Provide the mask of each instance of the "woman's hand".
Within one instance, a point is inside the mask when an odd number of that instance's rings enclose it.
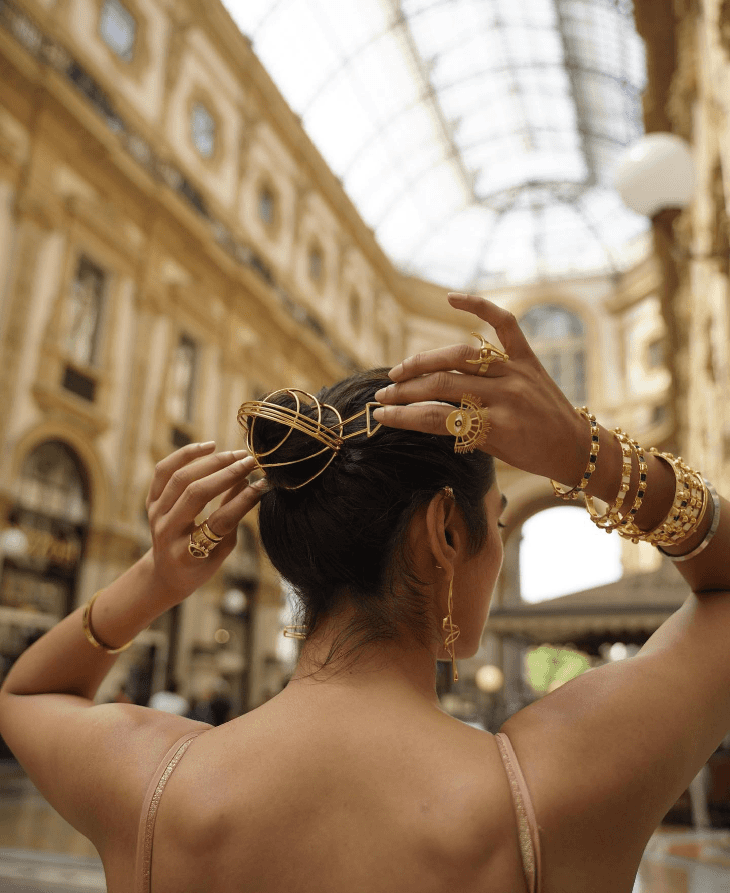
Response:
[[[161,597],[176,605],[212,577],[235,546],[238,526],[243,517],[260,501],[266,481],[250,485],[246,477],[256,468],[255,460],[244,450],[211,454],[215,443],[187,445],[168,456],[157,465],[147,498],[146,505],[152,537],[153,579]],[[190,536],[195,527],[195,521],[209,502],[222,495],[221,505],[207,519],[210,531],[224,538],[206,559],[195,558],[188,551]]]
[[[391,370],[390,377],[396,383],[374,394],[376,401],[390,405],[373,413],[374,417],[385,425],[443,435],[447,434],[446,421],[453,408],[423,401],[447,401],[458,406],[466,393],[480,398],[482,406],[488,407],[491,429],[486,435],[483,450],[521,470],[552,478],[568,486],[578,485],[586,466],[590,442],[589,424],[575,410],[545,370],[530,347],[513,314],[488,300],[470,295],[449,294],[449,302],[454,308],[468,312],[488,323],[495,329],[509,360],[491,363],[486,376],[474,375],[479,366],[468,363],[479,358],[479,346],[460,344],[425,352],[409,358]]]

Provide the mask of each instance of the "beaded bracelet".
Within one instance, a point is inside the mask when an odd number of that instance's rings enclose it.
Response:
[[[623,518],[620,524],[616,529],[619,535],[637,542],[640,540],[634,538],[643,536],[643,532],[634,524],[634,519],[642,504],[647,490],[647,465],[644,454],[643,448],[634,440],[629,437],[629,442],[637,457],[639,472],[639,484],[636,496],[633,504],[631,508]]]
[[[703,517],[706,509],[708,492],[700,475],[687,466],[681,458],[668,453],[661,453],[652,447],[649,452],[668,463],[674,471],[676,480],[675,497],[671,508],[665,519],[659,526],[648,532],[641,532],[640,539],[656,546],[670,546],[679,544],[691,536]]]
[[[600,447],[599,440],[599,427],[595,415],[589,411],[587,407],[583,407],[579,409],[576,406],[576,411],[590,423],[591,441],[589,459],[588,465],[579,484],[567,491],[561,491],[557,482],[551,479],[551,483],[555,495],[566,501],[571,501],[577,499],[581,492],[585,490],[593,473],[596,468],[596,463]]]
[[[594,524],[608,533],[617,528],[623,521],[619,511],[623,504],[626,494],[630,488],[632,469],[632,449],[629,439],[619,427],[612,432],[622,448],[622,471],[617,496],[614,502],[602,516],[595,509],[593,497],[585,493],[585,503]]]
[[[703,540],[697,547],[687,554],[675,556],[668,553],[658,545],[658,551],[676,563],[683,562],[694,558],[702,552],[707,547],[714,536],[719,525],[721,508],[720,501],[717,491],[711,483],[705,479],[704,483],[708,491],[712,498],[713,514],[711,524]]]

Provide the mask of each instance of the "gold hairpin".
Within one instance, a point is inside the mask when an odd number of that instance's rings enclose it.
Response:
[[[447,431],[456,437],[454,448],[455,453],[473,452],[477,447],[486,445],[486,435],[491,429],[489,418],[488,408],[483,408],[479,398],[468,394],[464,394],[459,408],[450,413],[446,420]]]
[[[285,388],[272,392],[260,401],[250,401],[243,403],[239,410],[237,419],[246,433],[246,446],[261,470],[304,462],[331,451],[331,455],[320,469],[303,483],[281,489],[299,489],[323,473],[333,460],[346,440],[359,435],[372,436],[383,425],[372,418],[372,411],[382,405],[376,402],[368,402],[364,409],[343,420],[339,411],[331,404],[323,404],[313,395],[298,388]],[[264,463],[260,461],[280,448],[291,434],[292,430],[297,430],[311,437],[323,445],[322,449],[297,459],[281,462]],[[264,418],[277,423],[288,429],[282,439],[270,449],[264,452],[257,452],[253,446],[253,431],[256,418]],[[284,393],[289,395],[296,401],[296,409],[270,402],[271,398]],[[301,413],[302,401],[300,395],[308,398],[317,411],[316,420]],[[344,435],[345,427],[365,414],[365,427]],[[331,411],[338,421],[328,426],[322,421],[324,408]]]

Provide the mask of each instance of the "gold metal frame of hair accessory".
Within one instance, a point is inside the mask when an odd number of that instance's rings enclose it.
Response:
[[[302,640],[306,640],[306,627],[302,626],[286,626],[283,631],[283,636],[287,638],[292,638]]]
[[[383,405],[376,402],[368,402],[364,409],[343,420],[339,411],[330,404],[322,404],[314,395],[297,388],[284,388],[270,393],[262,401],[249,401],[242,404],[236,418],[246,432],[246,446],[261,470],[295,464],[315,458],[331,450],[331,455],[321,469],[301,484],[281,489],[298,489],[309,483],[325,471],[337,454],[345,441],[353,437],[364,434],[371,438],[383,425],[372,418],[372,410]],[[261,462],[262,458],[269,456],[281,447],[291,434],[292,430],[297,430],[309,436],[323,445],[321,449],[300,458],[283,462]],[[257,418],[264,418],[277,423],[288,429],[280,441],[265,452],[256,452],[253,447],[253,430]],[[284,393],[288,394],[296,401],[296,409],[269,402],[271,398]],[[318,412],[315,420],[301,413],[302,401],[301,396],[307,397]],[[357,430],[344,435],[345,427],[364,414],[365,426]],[[323,422],[323,409],[329,410],[338,420],[329,426]]]
[[[481,341],[480,351],[480,357],[475,360],[467,360],[466,362],[473,365],[479,365],[479,369],[475,373],[483,377],[487,374],[490,364],[494,362],[505,362],[509,360],[509,355],[489,342],[481,335],[475,332],[470,333]]]
[[[463,394],[460,408],[455,410],[446,418],[446,425],[448,432],[456,437],[454,448],[454,453],[464,453],[473,452],[477,447],[485,446],[487,433],[491,430],[488,407],[483,408],[479,398],[469,394]]]

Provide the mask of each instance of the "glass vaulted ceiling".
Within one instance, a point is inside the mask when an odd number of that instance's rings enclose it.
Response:
[[[471,289],[625,269],[644,254],[648,222],[625,208],[611,185],[612,170],[622,149],[643,133],[641,95],[645,85],[644,47],[634,28],[632,0],[224,0],[240,29],[252,39],[255,51],[388,254],[402,271],[455,288]]]

